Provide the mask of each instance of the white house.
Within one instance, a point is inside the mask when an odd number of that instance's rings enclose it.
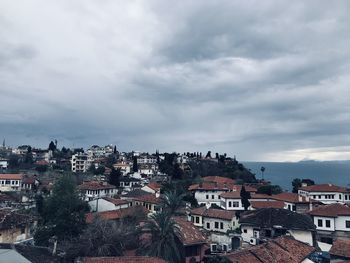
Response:
[[[83,184],[79,185],[78,188],[81,192],[83,195],[84,200],[89,201],[100,198],[101,197],[111,197],[118,193],[116,187],[105,182],[91,181],[87,181],[89,182],[83,182]]]
[[[8,162],[10,162],[6,159],[0,158],[0,172],[3,171],[7,170],[8,166]]]
[[[136,178],[128,177],[123,177],[125,178],[121,178],[119,184],[122,189],[123,187],[123,191],[124,191],[128,192],[138,188],[141,188],[141,180]]]
[[[131,166],[128,162],[124,161],[121,161],[117,163],[112,166],[117,170],[119,169],[123,176],[124,176],[131,172]]]
[[[194,197],[197,201],[199,205],[204,204],[208,206],[215,204],[220,207],[221,203],[220,195],[226,192],[229,192],[233,190],[234,186],[233,184],[220,183],[210,182],[202,182],[204,183],[195,184],[190,186],[188,190],[194,193]]]
[[[119,199],[108,197],[104,197],[89,201],[89,205],[91,209],[91,211],[98,212],[109,211],[113,210],[117,210],[125,208],[127,208],[130,206],[130,202],[126,200]]]
[[[161,185],[155,182],[150,182],[150,183],[142,187],[141,190],[145,191],[149,193],[156,194],[156,193],[160,193]]]
[[[316,185],[304,186],[298,189],[298,194],[302,196],[308,197],[314,199],[315,201],[319,201],[325,204],[337,203],[338,202],[342,203],[349,202],[350,200],[350,190],[344,187],[337,186],[332,184],[320,184]]]
[[[78,153],[71,156],[71,166],[72,172],[79,173],[83,173],[87,172],[91,164],[91,160],[88,159],[88,155],[84,153]]]
[[[267,208],[265,209],[261,209],[244,212],[240,216],[241,234],[243,241],[255,245],[259,244],[261,240],[266,240],[284,235],[292,235],[295,239],[308,244],[314,246],[316,242],[315,233],[316,232],[314,224],[310,216],[293,212],[286,209]]]
[[[137,164],[153,164],[157,163],[157,159],[156,156],[145,154],[143,154],[137,157]]]
[[[313,221],[316,226],[319,241],[325,243],[331,244],[336,238],[350,238],[350,208],[346,205],[339,203],[336,203],[327,205],[323,206],[320,206],[309,212],[313,219]]]
[[[12,191],[19,191],[21,190],[23,175],[21,174],[0,174],[0,190],[1,192]]]

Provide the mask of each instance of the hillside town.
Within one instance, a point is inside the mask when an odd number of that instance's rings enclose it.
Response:
[[[274,262],[344,262],[350,259],[350,188],[330,184],[318,184],[307,178],[294,179],[292,192],[284,191],[272,182],[259,179],[233,157],[218,153],[187,152],[183,153],[149,153],[136,151],[122,152],[114,145],[100,146],[94,145],[87,149],[70,149],[63,147],[59,149],[57,141],[51,141],[45,150],[26,145],[13,148],[6,146],[5,139],[0,149],[0,262],[171,262],[233,262],[237,263]]]

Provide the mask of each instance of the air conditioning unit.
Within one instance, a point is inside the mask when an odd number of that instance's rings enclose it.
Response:
[[[251,245],[258,245],[259,243],[259,239],[257,238],[251,238],[249,242]]]

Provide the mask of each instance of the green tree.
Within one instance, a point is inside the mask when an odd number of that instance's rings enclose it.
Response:
[[[42,216],[37,229],[34,235],[35,243],[39,245],[47,245],[50,238],[54,236],[60,241],[80,234],[86,225],[85,220],[85,212],[89,211],[89,208],[86,202],[82,201],[78,194],[75,183],[71,176],[65,175],[58,179],[54,185],[52,195],[45,199],[43,207]]]
[[[301,182],[302,183],[301,179],[297,178],[295,178],[294,180],[293,178],[292,185],[293,189],[292,190],[293,193],[297,193],[298,192],[298,188],[302,187],[301,186]]]
[[[266,185],[259,187],[257,191],[257,193],[262,194],[272,195],[281,193],[283,192],[282,188],[278,185]]]
[[[49,145],[48,150],[51,150],[53,153],[56,149],[56,145],[52,140]]]
[[[184,207],[184,200],[185,194],[183,193],[179,193],[178,191],[174,190],[175,191],[171,191],[165,192],[161,198],[163,209],[169,213],[170,215],[174,215],[179,213],[179,209],[183,207]]]
[[[245,210],[246,211],[247,211],[250,205],[250,201],[248,200],[252,197],[251,196],[250,192],[247,192],[244,186],[242,186],[240,194],[242,204]]]
[[[262,176],[263,181],[264,179],[264,173],[266,169],[263,165],[260,170],[261,170]]]
[[[138,167],[137,158],[135,155],[133,158],[133,172],[138,172]]]
[[[151,235],[151,240],[143,249],[146,253],[144,254],[151,256],[158,257],[163,259],[170,263],[178,263],[183,262],[183,256],[181,255],[181,251],[179,241],[176,234],[180,232],[175,222],[168,213],[163,211],[152,215],[149,220],[146,224],[145,228]]]
[[[121,186],[120,185],[119,182],[120,184],[120,178],[122,177],[122,173],[121,173],[120,169],[116,169],[113,167],[108,179],[109,179],[109,184],[113,185],[117,187]]]

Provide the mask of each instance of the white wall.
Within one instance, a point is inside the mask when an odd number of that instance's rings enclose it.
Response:
[[[203,228],[207,230],[216,231],[223,233],[226,233],[228,229],[229,230],[232,230],[236,228],[237,228],[238,224],[235,218],[232,220],[225,220],[213,218],[205,217],[203,219]],[[218,228],[215,228],[215,222],[219,223],[218,224]],[[210,226],[208,229],[207,225],[209,222]],[[221,223],[223,226],[222,230],[221,228]]]
[[[350,221],[350,216],[340,216],[335,219],[335,229],[341,231],[350,231],[350,228],[346,228],[346,221]]]
[[[287,231],[292,235],[295,239],[305,243],[307,243],[311,246],[313,246],[313,241],[312,232],[310,231],[292,230]]]
[[[314,223],[316,227],[317,231],[318,230],[335,231],[335,219],[330,217],[322,217],[314,216]],[[326,227],[326,220],[329,220],[330,222],[330,227]],[[318,226],[318,220],[322,220],[322,227]]]
[[[194,196],[198,203],[201,204],[205,204],[209,203],[210,204],[215,204],[219,206],[220,206],[221,201],[219,197],[221,196],[219,195],[225,191],[196,191]],[[208,194],[208,198],[206,198],[207,196]],[[213,197],[214,195],[214,199]]]
[[[116,205],[104,199],[100,198],[99,200],[98,198],[98,212],[109,211],[113,210],[117,210],[129,207],[129,204]],[[96,211],[97,201],[97,199],[88,202],[92,212]]]

